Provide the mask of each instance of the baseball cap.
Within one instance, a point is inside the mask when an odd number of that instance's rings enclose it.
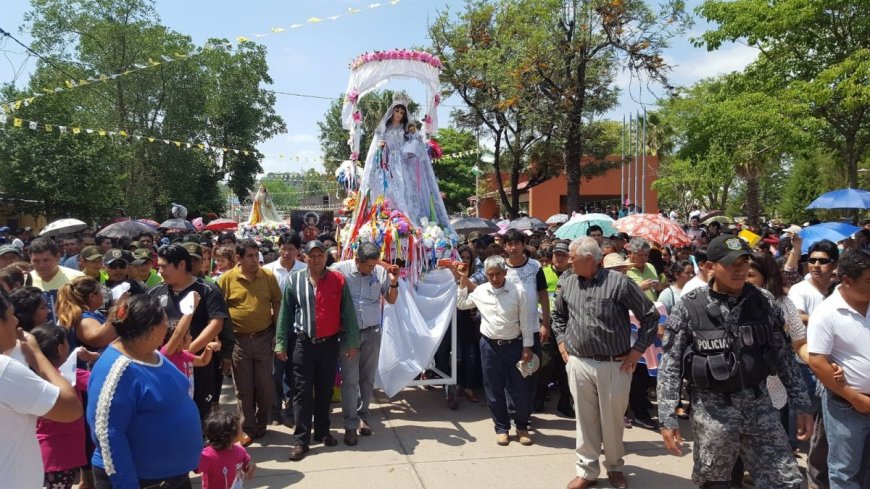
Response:
[[[472,242],[480,238],[481,237],[481,233],[477,231],[472,231],[474,232],[469,233],[467,239],[467,241]]]
[[[8,226],[4,226],[0,227],[0,233],[8,233],[10,229]]]
[[[317,240],[312,240],[305,244],[305,252],[306,254],[310,253],[313,249],[317,248],[324,252],[326,251],[326,247],[321,241]]]
[[[133,259],[130,263],[134,265],[139,265],[153,261],[153,253],[150,249],[144,248],[140,248],[132,252]]]
[[[739,257],[751,255],[751,251],[746,242],[742,239],[733,235],[723,235],[715,238],[710,242],[707,248],[707,252],[708,260],[713,262],[720,263],[726,266],[733,264]]]
[[[133,251],[140,248],[140,244],[139,241],[132,241],[128,246],[127,248],[128,250]]]
[[[128,265],[132,260],[132,256],[129,252],[125,250],[115,249],[110,249],[103,257],[103,265],[111,265],[112,263],[120,260],[126,262]]]
[[[552,253],[569,253],[569,242],[562,240],[554,242],[552,249]]]
[[[195,242],[186,242],[181,245],[189,252],[189,254],[193,257],[201,259],[202,257],[202,249],[201,245]]]
[[[21,250],[17,247],[13,245],[3,245],[5,246],[0,246],[0,256],[10,253],[14,253],[21,257]]]
[[[783,230],[784,233],[788,233],[795,234],[801,231],[803,229],[799,226],[793,224],[788,227],[784,229]]]
[[[80,253],[80,259],[87,261],[101,260],[103,258],[103,254],[97,246],[92,245],[84,247]]]

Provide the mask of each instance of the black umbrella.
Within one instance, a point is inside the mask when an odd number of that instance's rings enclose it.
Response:
[[[516,229],[521,231],[530,230],[545,230],[549,227],[547,224],[539,219],[532,217],[522,217],[511,221],[508,225],[508,229]]]
[[[156,229],[149,225],[138,221],[123,221],[121,222],[113,223],[101,229],[97,234],[97,236],[105,236],[111,238],[120,238],[125,237],[134,238],[142,233],[155,233]]]
[[[489,220],[477,217],[464,217],[451,221],[451,225],[457,234],[466,235],[475,232],[486,234],[497,232],[499,229],[496,224]]]
[[[176,219],[167,220],[160,224],[159,229],[167,230],[172,231],[197,231],[191,222],[183,219]]]

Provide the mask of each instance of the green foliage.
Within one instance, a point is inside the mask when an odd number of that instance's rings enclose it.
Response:
[[[475,177],[472,170],[476,163],[482,172],[488,171],[478,159],[478,155],[469,155],[464,157],[438,161],[433,163],[433,168],[438,181],[439,190],[444,194],[444,202],[448,212],[453,213],[462,213],[470,206],[468,198],[475,196]],[[445,155],[478,149],[476,136],[472,133],[451,128],[442,128],[437,133],[435,137]]]
[[[835,165],[833,159],[828,155],[817,152],[796,158],[789,170],[787,179],[785,183],[783,193],[777,209],[785,222],[801,224],[816,216],[813,212],[805,209],[816,197],[833,188],[828,188],[825,182],[824,173],[825,169]]]
[[[342,93],[338,98],[331,103],[324,116],[324,120],[317,123],[320,132],[319,137],[324,157],[326,174],[332,175],[342,162],[350,158],[351,152],[348,142],[349,136],[349,131],[342,126],[341,115],[345,97]],[[361,97],[357,106],[363,117],[361,128],[360,151],[360,161],[364,161],[377,125],[386,113],[395,97],[401,97],[409,100],[409,118],[419,117],[418,111],[419,105],[404,91],[383,90],[369,93]]]
[[[261,88],[261,84],[271,84],[263,46],[245,42],[233,49],[225,47],[226,41],[211,41],[207,48],[195,48],[189,37],[162,27],[150,0],[88,0],[80,2],[57,0],[35,0],[26,20],[34,40],[34,48],[59,61],[38,64],[26,92],[41,91],[42,87],[62,85],[69,78],[82,79],[98,73],[119,73],[164,54],[183,53],[191,58],[164,64],[107,82],[41,98],[15,115],[58,125],[98,128],[155,137],[155,144],[143,138],[116,136],[112,138],[48,134],[31,134],[17,130],[0,134],[0,145],[8,156],[0,159],[0,184],[9,197],[30,199],[43,194],[46,183],[28,179],[13,179],[15,165],[27,165],[34,175],[50,175],[57,160],[74,169],[86,164],[100,169],[81,172],[80,180],[101,181],[102,175],[112,175],[114,182],[101,184],[98,192],[84,184],[63,184],[63,201],[56,207],[43,197],[44,207],[32,210],[53,215],[70,214],[82,218],[111,217],[121,211],[129,215],[164,218],[172,201],[187,205],[191,216],[222,211],[224,204],[217,183],[225,178],[235,194],[245,198],[261,168],[255,144],[285,130],[283,121],[274,112],[274,94]],[[215,151],[206,153],[159,143],[164,139],[199,142],[213,147],[247,149],[249,154]],[[70,202],[90,202],[86,208],[73,206]],[[16,99],[18,95],[7,89],[6,100]]]
[[[814,131],[814,138],[835,152],[838,161],[846,170],[849,185],[855,187],[858,182],[858,162],[867,155],[870,144],[870,26],[870,3],[863,0],[782,0],[774,2],[759,2],[755,0],[705,0],[698,13],[719,26],[703,34],[695,43],[713,50],[730,41],[744,41],[760,50],[760,58],[746,71],[768,94],[801,106],[815,120],[805,126]]]
[[[324,195],[336,190],[337,186],[330,174],[321,173],[315,169],[311,168],[301,172],[295,172],[274,174],[270,173],[264,176],[260,181],[268,190],[276,207],[282,210],[288,210],[299,206],[303,198],[319,195]]]

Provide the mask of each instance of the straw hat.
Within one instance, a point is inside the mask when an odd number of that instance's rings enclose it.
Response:
[[[623,258],[617,253],[609,253],[604,257],[603,262],[603,267],[609,269],[616,269],[625,267],[634,266],[634,264]]]

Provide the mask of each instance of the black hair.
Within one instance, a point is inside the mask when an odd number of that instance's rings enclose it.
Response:
[[[0,270],[0,280],[11,290],[21,287],[25,282],[25,276],[23,271],[19,268],[13,265],[10,265]]]
[[[750,266],[759,273],[760,273],[764,281],[763,287],[776,298],[785,297],[784,278],[776,262],[770,254],[762,252],[756,252],[751,255]]]
[[[297,234],[293,233],[284,233],[279,236],[278,242],[278,246],[281,247],[285,245],[293,245],[298,250],[302,248],[301,238]]]
[[[221,233],[218,238],[218,243],[222,245],[224,241],[228,240],[232,242],[233,244],[237,243],[237,238],[235,234],[231,232],[224,232],[226,233]]]
[[[859,278],[865,270],[870,269],[870,252],[863,250],[853,250],[845,251],[838,263],[838,274],[842,277],[849,277],[854,280]]]
[[[45,300],[43,293],[40,289],[30,286],[24,286],[14,291],[8,296],[15,310],[15,314],[18,318],[20,327],[26,331],[30,331],[37,325],[33,323],[33,317],[37,310],[44,304]]]
[[[823,239],[813,244],[809,247],[808,254],[809,255],[816,252],[821,252],[826,253],[831,260],[835,262],[839,260],[839,251],[837,245],[833,242],[827,239]]]
[[[240,423],[240,417],[237,411],[233,410],[222,410],[218,409],[213,411],[206,419],[204,425],[204,432],[207,442],[216,450],[224,450],[231,447],[238,434]]]
[[[59,252],[57,246],[55,242],[49,238],[40,237],[35,239],[30,243],[29,250],[30,255],[48,252],[49,253],[54,256],[57,256]]]
[[[66,234],[61,237],[61,241],[68,240],[73,240],[77,242],[75,243],[81,243],[83,239],[79,236],[74,234]]]
[[[136,237],[136,241],[138,241],[143,237],[151,238],[153,242],[154,237],[152,233],[148,232],[140,232]]]
[[[95,242],[96,246],[101,246],[103,242],[108,241],[111,243],[111,238],[107,236],[96,236],[95,238]]]
[[[708,256],[706,252],[704,251],[699,250],[695,252],[694,251],[693,257],[694,256],[696,262],[699,266],[704,263],[708,261]]]
[[[526,235],[520,231],[516,229],[508,229],[504,234],[502,238],[504,243],[513,242],[518,242],[522,244],[526,244]]]
[[[684,260],[679,260],[671,264],[670,268],[670,272],[671,276],[675,279],[677,275],[683,272],[686,266],[693,266],[690,260]]]
[[[260,247],[254,240],[250,239],[245,239],[236,243],[236,254],[239,256],[245,256],[245,249],[256,249],[259,253]]]
[[[176,266],[183,262],[185,263],[185,269],[188,273],[192,272],[192,259],[190,253],[182,246],[178,244],[172,244],[167,246],[162,246],[159,248],[157,253],[159,258],[163,258],[168,263]]]
[[[67,343],[67,329],[53,323],[47,323],[33,328],[30,332],[35,338],[42,352],[48,360],[54,364],[58,363],[61,359],[59,350],[61,345]]]
[[[601,232],[603,237],[603,229],[601,226],[597,225],[592,225],[587,228],[586,232],[586,236],[591,236],[591,233],[595,231]]]
[[[9,308],[14,308],[13,303],[6,291],[0,288],[0,320],[5,320],[5,316],[6,312]]]
[[[408,112],[408,108],[403,104],[397,104],[390,110],[390,116],[388,119],[386,124],[389,125],[392,120],[392,114],[397,107],[403,107],[404,111],[403,117],[401,121],[402,126],[406,129],[409,121]]]
[[[164,321],[165,317],[164,309],[158,297],[145,294],[140,294],[132,297],[125,302],[120,302],[111,311],[112,323],[119,337],[123,340],[135,340],[145,335],[155,326]]]
[[[649,249],[648,262],[652,264],[657,274],[660,275],[665,272],[666,266],[662,257],[661,250],[655,248]]]

